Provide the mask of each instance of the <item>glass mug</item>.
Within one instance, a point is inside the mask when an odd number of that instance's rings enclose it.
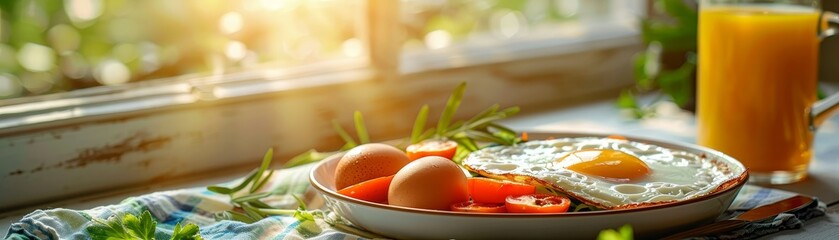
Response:
[[[839,93],[817,102],[817,79],[818,51],[820,39],[835,34],[839,16],[830,12],[822,12],[817,0],[700,0],[698,43],[698,94],[697,113],[698,143],[725,153],[742,162],[750,171],[750,181],[757,183],[782,184],[795,182],[804,179],[812,154],[812,146],[815,128],[839,105]]]

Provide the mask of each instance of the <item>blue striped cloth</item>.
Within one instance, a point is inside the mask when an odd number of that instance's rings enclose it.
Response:
[[[323,239],[365,239],[359,236],[339,231],[320,219],[315,222],[322,231],[313,236],[308,231],[298,231],[300,223],[296,218],[289,216],[273,216],[251,224],[232,221],[216,221],[213,216],[215,212],[233,209],[228,196],[212,193],[203,188],[186,189],[153,193],[127,199],[117,205],[103,206],[87,210],[57,209],[38,210],[27,215],[18,222],[12,224],[4,238],[9,239],[90,239],[84,229],[93,224],[92,218],[106,219],[112,216],[129,213],[139,215],[147,209],[157,221],[157,239],[169,239],[175,224],[179,222],[194,223],[200,226],[200,234],[206,239],[302,239],[306,238]],[[301,196],[311,206],[321,206],[322,200],[308,182],[308,174],[313,164],[282,170],[273,175],[266,189],[270,189],[278,194],[266,200],[268,204],[292,209],[296,208],[297,202],[291,195]],[[802,222],[813,217],[824,215],[825,207],[823,203],[818,202],[795,213],[781,215],[768,221],[749,225],[744,228],[724,235],[708,237],[710,239],[729,239],[752,238],[787,229],[800,227]],[[729,214],[734,215],[743,211],[792,196],[789,192],[747,185],[741,191],[730,208]],[[242,180],[236,180],[227,184],[232,185]]]

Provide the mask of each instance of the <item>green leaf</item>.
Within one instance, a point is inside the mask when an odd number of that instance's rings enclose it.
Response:
[[[680,27],[696,32],[698,23],[698,14],[696,10],[687,5],[685,1],[681,0],[660,0],[665,12],[667,13],[678,21]]]
[[[505,118],[505,116],[496,114],[496,115],[489,116],[475,121],[470,123],[465,126],[465,129],[475,129],[484,128],[494,121],[496,121]]]
[[[444,137],[448,137],[452,135],[458,131],[456,130],[460,130],[460,128],[464,126],[464,121],[460,120],[456,122],[452,124],[451,124],[445,132],[443,136]]]
[[[302,235],[307,238],[313,237],[319,235],[323,230],[317,224],[314,220],[310,220],[312,221],[300,221],[300,224],[294,229],[296,230]]]
[[[475,140],[480,141],[491,142],[500,143],[504,144],[509,145],[507,141],[504,139],[493,135],[489,133],[484,132],[480,131],[468,130],[464,132],[467,134],[467,135]],[[478,149],[471,149],[469,150],[475,151]]]
[[[479,148],[472,138],[471,139],[465,136],[461,137],[457,137],[450,139],[458,143],[458,147],[462,147],[467,150],[471,152],[472,151],[477,151]]]
[[[94,218],[92,219],[94,223],[85,228],[85,231],[90,235],[91,239],[97,240],[114,239],[133,239],[133,237],[127,232],[123,226],[119,217],[115,215],[104,221],[99,219]]]
[[[269,167],[273,159],[273,148],[269,148],[263,158],[263,160],[254,178],[255,181],[261,181],[265,170]],[[251,194],[252,193],[256,191],[259,184],[253,184],[250,189]]]
[[[317,152],[315,149],[312,149],[293,157],[284,164],[282,168],[290,168],[295,166],[299,166],[308,163],[321,160],[322,159],[319,159],[315,160],[315,155],[316,157]]]
[[[456,138],[450,139],[458,143],[458,145],[455,154],[452,160],[457,163],[460,164],[470,153],[479,149],[478,145],[476,144],[474,140],[470,138],[465,136],[465,133],[461,133]]]
[[[247,216],[255,221],[258,221],[266,217],[266,215],[262,213],[257,209],[253,207],[248,204],[242,204],[241,206]]]
[[[634,74],[636,83],[640,89],[645,90],[652,89],[654,82],[652,76],[647,74],[647,65],[648,54],[644,53],[640,53],[635,55],[634,60]]]
[[[209,191],[221,194],[230,194],[236,191],[233,190],[233,189],[225,187],[219,186],[208,186],[207,188]]]
[[[823,88],[819,87],[817,87],[817,99],[820,100],[821,100],[827,97],[827,95]]]
[[[516,142],[517,136],[515,132],[499,131],[493,131],[495,132],[491,132],[493,136],[495,136],[504,140],[504,141],[500,143],[507,145],[512,145]]]
[[[369,143],[370,141],[369,137],[362,114],[360,111],[355,111],[354,116],[354,120],[356,131],[357,134],[359,138],[359,142],[362,144]]]
[[[517,132],[507,127],[497,123],[491,123],[487,125],[501,132],[502,133],[512,135],[515,137],[517,134]]]
[[[233,211],[226,211],[215,214],[215,218],[218,220],[228,220],[237,221],[245,223],[252,223],[256,221],[257,220],[253,219],[247,215]]]
[[[506,117],[509,117],[517,114],[520,112],[520,108],[517,106],[513,106],[515,107],[509,107],[502,110],[500,111],[504,113]]]
[[[246,179],[238,185],[233,188],[229,188],[220,186],[209,186],[206,188],[210,191],[222,194],[229,194],[234,193],[242,189],[246,186],[252,181],[253,181],[259,171],[257,170],[259,169],[255,169],[251,171]]]
[[[146,210],[138,217],[132,214],[127,214],[123,216],[114,215],[104,221],[96,218],[92,218],[93,223],[86,228],[85,230],[89,235],[91,239],[99,240],[100,239],[133,239],[149,240],[154,238],[156,227],[156,223],[152,217],[150,212]]]
[[[252,189],[257,189],[252,192],[254,192],[257,190],[258,190],[264,186],[271,178],[275,171],[273,170],[269,170],[269,171],[268,175],[267,175],[260,180],[254,184]]]
[[[500,105],[496,104],[495,104],[484,110],[467,121],[468,125],[473,125],[473,122],[474,123],[490,116],[495,115],[500,107]]]
[[[618,98],[617,103],[617,107],[625,109],[637,109],[638,107],[638,103],[631,90],[623,90]]]
[[[346,144],[350,146],[350,148],[354,147],[358,145],[355,141],[341,126],[337,120],[333,120],[332,123],[333,127]]]
[[[261,193],[256,193],[243,196],[232,199],[231,201],[237,203],[242,203],[260,199],[270,196],[273,193],[269,192],[263,192]]]
[[[697,34],[695,28],[689,28],[663,21],[660,21],[652,19],[645,19],[641,21],[642,37],[645,43],[660,42],[664,50],[669,51],[692,51],[696,49],[697,42],[696,41]]]
[[[618,231],[611,229],[606,229],[600,232],[597,238],[597,240],[633,240],[633,235],[631,226],[627,225],[623,225]]]
[[[425,139],[421,139],[423,132],[427,119],[429,110],[429,106],[426,104],[421,107],[421,108],[418,114],[414,123],[410,139],[410,144],[415,144]]]
[[[435,133],[435,128],[429,128],[431,129],[427,129],[422,135],[420,135],[419,139],[420,139],[419,141],[425,140],[431,138]]]
[[[307,210],[307,207],[305,203],[302,199],[297,196],[293,194],[292,193],[292,197],[297,201],[298,205],[298,209],[303,210]]]
[[[116,230],[104,225],[100,225],[96,224],[85,228],[85,230],[91,239],[95,240],[118,239],[130,239],[131,237],[126,233]]]
[[[448,100],[446,106],[439,119],[437,127],[437,136],[443,136],[445,132],[448,128],[448,126],[457,110],[458,109],[465,91],[466,83],[464,82],[458,86]]]
[[[658,83],[663,92],[667,93],[672,98],[673,102],[680,106],[685,106],[693,97],[693,85],[691,81],[695,67],[695,65],[689,61],[686,61],[682,66],[675,70],[671,71],[662,71],[658,79]]]
[[[199,233],[199,228],[197,225],[190,223],[183,226],[179,223],[175,227],[171,236],[170,240],[203,240]]]
[[[122,225],[124,226],[128,233],[137,238],[144,239],[153,239],[155,231],[156,223],[153,219],[149,211],[144,211],[138,219],[135,215],[129,214],[125,215],[123,219]]]
[[[259,199],[255,199],[247,202],[249,204],[254,207],[259,208],[265,208],[267,209],[274,208],[269,205],[263,202]]]

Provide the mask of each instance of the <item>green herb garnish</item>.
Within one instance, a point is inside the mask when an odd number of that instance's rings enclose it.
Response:
[[[493,105],[466,121],[460,121],[452,122],[465,94],[466,84],[465,82],[458,85],[447,101],[446,105],[437,122],[437,126],[425,129],[429,113],[429,108],[427,104],[421,107],[414,122],[410,137],[401,141],[413,144],[430,139],[451,140],[458,143],[458,148],[453,160],[458,163],[471,152],[479,149],[477,142],[485,142],[491,144],[512,145],[522,141],[513,130],[496,123],[497,121],[519,113],[519,107],[513,107],[502,109],[497,105]],[[282,167],[287,168],[319,161],[338,152],[348,150],[361,144],[369,143],[370,139],[361,113],[357,111],[353,114],[356,133],[358,140],[354,139],[336,120],[332,122],[333,128],[345,143],[338,151],[321,152],[312,149],[294,157]],[[404,148],[404,145],[396,147]]]
[[[412,144],[421,142],[428,139],[451,140],[458,143],[458,147],[453,160],[458,163],[470,153],[479,149],[477,142],[484,142],[492,144],[512,145],[522,141],[517,135],[515,131],[494,122],[519,113],[519,107],[512,107],[501,110],[499,105],[494,105],[488,108],[466,121],[459,121],[452,123],[452,119],[460,105],[465,92],[466,84],[465,82],[459,85],[449,98],[445,107],[439,118],[438,123],[436,128],[424,130],[428,112],[428,106],[424,105],[420,110],[415,121],[410,141]]]
[[[155,239],[156,223],[147,209],[138,217],[132,214],[127,214],[121,217],[117,216],[111,216],[108,220],[104,220],[93,218],[94,224],[85,229],[91,238],[95,240],[133,239],[150,240]],[[170,240],[199,240],[203,239],[198,232],[199,229],[197,225],[190,223],[183,226],[178,222],[173,230]]]
[[[617,231],[613,229],[606,229],[601,231],[598,236],[596,240],[633,240],[633,231],[631,226],[627,224],[620,227]]]

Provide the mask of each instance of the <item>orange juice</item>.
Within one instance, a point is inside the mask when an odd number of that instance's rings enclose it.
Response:
[[[719,150],[739,160],[756,176],[763,174],[788,173],[804,176],[811,157],[812,133],[808,127],[808,109],[816,100],[818,35],[816,30],[820,12],[816,9],[777,5],[717,6],[700,9],[698,82],[698,143]]]

